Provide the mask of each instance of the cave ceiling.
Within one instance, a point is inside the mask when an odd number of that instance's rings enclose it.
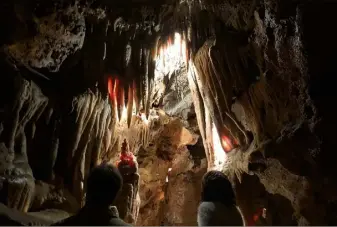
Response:
[[[155,194],[141,192],[141,211],[151,217],[151,210],[144,201],[162,197],[162,183],[149,173],[157,168],[159,177],[165,179],[169,167],[176,176],[175,185],[186,181],[191,188],[195,187],[194,176],[200,176],[203,171],[213,169],[224,171],[233,182],[244,213],[251,214],[256,207],[280,204],[290,212],[281,211],[287,216],[287,224],[311,225],[336,224],[336,172],[331,152],[336,145],[336,109],[333,104],[336,96],[334,75],[336,71],[334,57],[337,50],[336,36],[330,33],[337,28],[335,17],[336,4],[330,1],[224,0],[137,0],[112,1],[106,0],[77,1],[3,0],[0,4],[1,49],[0,112],[0,149],[3,160],[0,167],[1,182],[6,182],[13,193],[5,203],[10,207],[27,212],[30,203],[37,204],[34,194],[41,186],[40,180],[53,185],[60,182],[78,202],[82,200],[88,172],[95,165],[104,161],[117,162],[122,140],[126,138],[140,167],[141,186]],[[160,224],[142,216],[139,223]],[[183,218],[173,212],[169,214],[181,223]],[[264,199],[256,199],[261,190],[265,192]],[[174,186],[169,188],[171,195],[176,193]],[[183,177],[176,172],[183,166]],[[195,158],[201,149],[204,156]],[[320,212],[314,213],[320,207]]]

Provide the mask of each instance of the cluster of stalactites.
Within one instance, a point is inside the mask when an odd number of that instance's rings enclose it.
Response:
[[[125,86],[118,77],[113,77],[111,75],[108,79],[108,92],[111,103],[112,111],[112,116],[114,116],[116,120],[120,122],[126,120],[128,127],[130,127],[132,116],[140,111],[140,104],[138,101],[137,91],[137,87],[135,81],[133,81]]]
[[[187,44],[188,43],[186,33],[184,32],[181,34],[177,32],[172,35],[168,36],[165,40],[158,39],[156,47],[155,54],[156,70],[160,71],[163,75],[171,74],[175,71],[179,69],[182,65],[187,66],[189,58],[189,52]]]
[[[156,75],[155,71],[161,71],[162,75],[172,74],[176,70],[183,65],[187,66],[189,55],[187,41],[187,35],[184,31],[182,34],[176,33],[164,39],[158,38],[154,46],[146,48],[138,45],[138,48],[129,42],[126,46],[124,55],[124,61],[125,75],[108,75],[107,78],[108,93],[112,109],[112,116],[119,122],[126,121],[129,127],[130,127],[132,116],[145,114],[147,120],[152,106],[152,93],[155,92],[154,83]]]

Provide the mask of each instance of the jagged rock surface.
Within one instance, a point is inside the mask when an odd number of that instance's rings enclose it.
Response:
[[[40,18],[35,18],[35,25],[37,29],[37,33],[34,37],[10,45],[6,48],[8,52],[13,58],[19,62],[34,68],[47,68],[51,71],[58,71],[63,62],[68,56],[73,54],[78,50],[82,48],[85,37],[85,19],[83,13],[79,13],[78,5],[74,5],[60,11],[54,12],[53,14]]]
[[[80,204],[87,174],[92,166],[103,161],[116,162],[122,137],[127,138],[140,164],[140,189],[141,205],[138,223],[147,225],[172,224],[193,225],[193,212],[189,221],[179,212],[188,204],[196,206],[198,180],[205,169],[213,167],[218,158],[214,150],[213,123],[218,134],[238,141],[237,147],[227,154],[223,169],[232,179],[246,219],[252,216],[257,208],[266,207],[268,211],[267,220],[270,225],[315,225],[336,224],[336,171],[334,167],[333,149],[336,145],[336,109],[333,104],[336,96],[335,81],[336,64],[333,59],[337,49],[333,30],[337,28],[335,17],[336,4],[316,1],[304,2],[266,0],[254,1],[245,0],[225,1],[183,1],[175,4],[147,1],[144,7],[130,3],[131,10],[113,11],[121,6],[121,2],[98,2],[113,10],[103,13],[95,7],[85,15],[73,8],[63,11],[52,11],[34,21],[34,7],[9,8],[7,15],[16,27],[22,24],[22,30],[14,32],[7,25],[0,44],[15,61],[10,61],[11,70],[5,69],[0,84],[0,108],[1,198],[8,206],[27,211],[34,193],[35,178],[68,189]],[[172,39],[173,32],[181,32],[187,40],[189,63],[173,74],[160,76],[172,78],[172,87],[163,80],[157,80],[152,59],[161,45]],[[179,137],[199,133],[198,147],[203,142],[207,163],[204,158],[197,158],[190,148],[191,158],[184,146],[196,143],[197,139]],[[37,68],[50,68],[46,71],[58,71],[51,83],[42,82],[33,76],[34,72],[26,66]],[[29,37],[26,20],[42,25],[37,28],[38,33]],[[194,81],[189,77],[187,89],[184,67],[194,70]],[[165,180],[168,168],[172,168],[173,175],[165,190]],[[108,77],[119,84],[109,92]],[[173,163],[185,163],[181,176],[174,172],[181,165]],[[68,24],[56,15],[70,15]],[[187,188],[196,189],[185,199]],[[162,111],[151,107],[157,107],[178,120],[166,116]],[[174,198],[185,203],[173,204]],[[145,125],[144,115],[151,121]],[[275,213],[278,204],[282,207]],[[1,58],[2,63],[9,59]],[[8,196],[9,188],[13,195]]]

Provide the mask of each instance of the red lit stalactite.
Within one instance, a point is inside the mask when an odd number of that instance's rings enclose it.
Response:
[[[117,96],[118,86],[119,88],[119,83],[120,83],[118,78],[115,78],[115,79],[111,76],[109,76],[108,79],[108,91],[110,99],[114,104],[115,101]]]
[[[118,114],[118,118],[121,119],[122,117],[123,111],[125,107],[125,97],[124,88],[124,84],[123,84],[120,82],[119,84],[117,96],[118,100],[118,106],[117,104]]]
[[[108,78],[108,92],[110,100],[113,101],[113,95],[114,85],[114,81],[112,77],[110,75]]]
[[[171,35],[168,39],[167,45],[170,46],[172,45],[172,40]]]

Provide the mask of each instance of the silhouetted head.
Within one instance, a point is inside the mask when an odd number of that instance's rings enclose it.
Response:
[[[109,206],[112,204],[121,188],[123,183],[122,177],[119,171],[115,166],[108,164],[101,164],[101,165],[94,167],[88,177],[87,182],[86,204],[90,206]]]
[[[201,201],[214,202],[220,202],[226,205],[236,205],[236,201],[234,192],[231,184],[227,177],[222,172],[218,171],[208,171],[204,176],[202,182],[202,186]]]

